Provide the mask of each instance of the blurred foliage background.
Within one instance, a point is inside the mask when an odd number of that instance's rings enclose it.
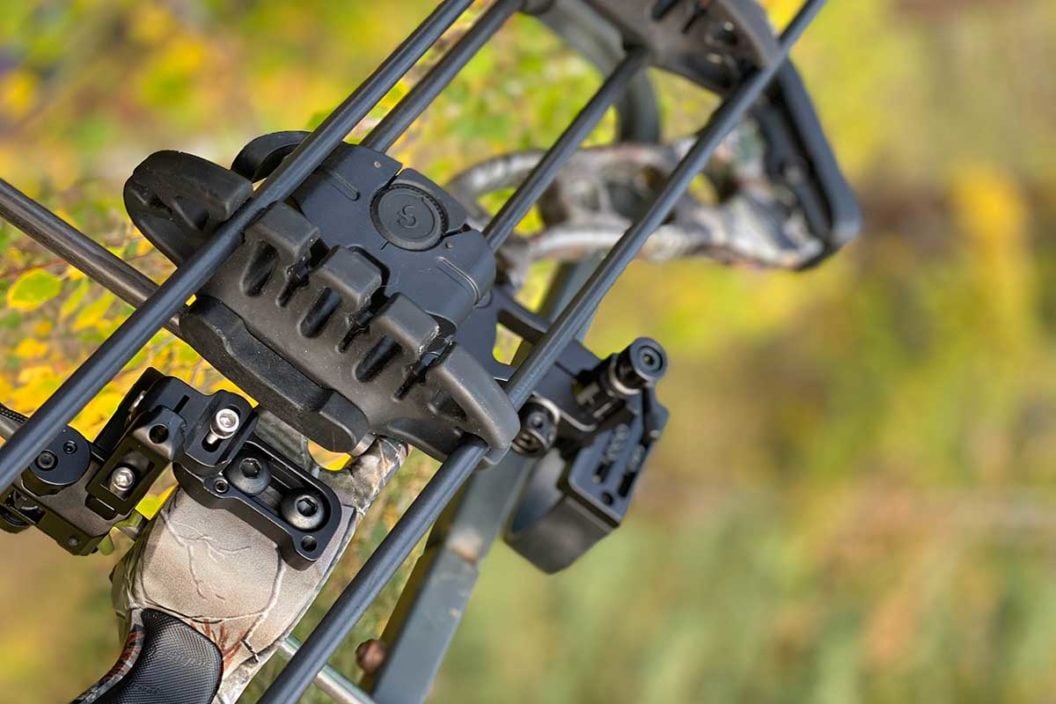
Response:
[[[818,271],[800,275],[722,269],[706,262],[634,266],[602,309],[592,338],[599,351],[616,349],[642,333],[660,338],[671,351],[672,371],[661,390],[674,416],[625,527],[563,575],[544,577],[503,547],[493,552],[435,693],[437,702],[662,702],[1049,701],[1056,690],[1056,288],[1047,285],[1056,269],[1056,81],[1056,5],[1049,0],[856,0],[832,3],[795,54],[868,217],[863,238]],[[415,25],[430,3],[242,0],[4,2],[0,15],[0,173],[160,281],[172,269],[127,225],[119,188],[138,161],[156,149],[177,148],[227,163],[246,140],[265,131],[312,126]],[[115,556],[73,559],[38,535],[0,536],[0,702],[64,702],[107,669],[120,649],[109,605],[107,574]],[[496,151],[549,144],[599,81],[593,70],[529,18],[517,18],[399,146],[400,157],[440,180]],[[0,398],[30,413],[130,310],[13,230],[0,228]],[[162,333],[75,423],[93,434],[143,367],[151,364],[206,389],[222,382],[184,345]],[[323,593],[329,600],[426,478],[430,466],[412,463],[379,502],[341,574]],[[698,125],[701,106],[678,80],[657,76],[672,137]],[[359,639],[378,633],[394,594],[359,628]],[[796,2],[772,0],[768,7],[786,19]],[[351,648],[338,663],[354,674]],[[611,120],[593,138],[606,140]]]

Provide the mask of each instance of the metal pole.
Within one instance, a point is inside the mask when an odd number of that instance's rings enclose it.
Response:
[[[45,207],[16,188],[5,180],[0,179],[0,216],[37,242],[75,267],[134,307],[142,305],[157,289],[156,283]],[[166,328],[175,335],[180,336],[178,315],[173,315],[166,323]]]
[[[258,704],[291,704],[307,689],[313,678],[339,646],[370,604],[393,575],[485,455],[487,445],[474,437],[463,444],[452,453],[337,599],[316,628],[261,698]]]
[[[56,432],[76,415],[195,292],[201,288],[239,245],[244,231],[271,205],[287,198],[322,162],[329,154],[463,12],[472,0],[445,0],[401,46],[310,135],[283,162],[246,204],[148,299],[81,365],[0,450],[0,488],[6,488],[49,442]]]
[[[488,225],[484,233],[492,250],[497,251],[512,233],[515,228],[555,178],[563,165],[569,159],[604,116],[606,112],[623,94],[628,85],[645,65],[648,58],[647,52],[640,48],[633,48],[629,52],[565,131],[548,151]]]
[[[468,480],[459,494],[434,524],[425,548],[414,569],[385,628],[382,638],[385,644],[385,659],[380,669],[360,681],[378,704],[422,702],[427,698],[451,642],[460,624],[478,577],[481,563],[507,523],[524,486],[540,461],[511,453],[485,472],[477,472]],[[601,259],[596,255],[583,261],[562,266],[556,275],[538,313],[547,319],[564,307]]]
[[[387,151],[472,58],[523,4],[523,0],[498,0],[459,41],[411,90],[382,120],[360,144],[380,152]]]
[[[374,704],[374,700],[337,670],[327,664],[316,676],[314,680],[315,686],[338,704]],[[295,656],[301,646],[300,642],[292,636],[288,636],[279,642],[278,652],[288,658]]]

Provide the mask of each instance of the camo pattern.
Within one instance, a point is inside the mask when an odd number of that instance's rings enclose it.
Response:
[[[657,262],[690,256],[703,256],[728,265],[797,269],[817,257],[825,247],[811,234],[790,190],[767,177],[764,160],[766,144],[756,125],[748,120],[727,136],[705,171],[707,182],[681,196],[669,220],[649,238],[640,256]],[[498,256],[514,283],[521,283],[531,262],[543,259],[574,260],[610,248],[638,217],[693,142],[684,139],[672,145],[622,143],[583,150],[573,156],[538,203],[545,227],[522,238],[511,238]],[[488,215],[478,204],[482,195],[519,185],[542,157],[544,152],[530,151],[501,156],[473,167],[454,179],[447,188],[483,223]]]
[[[232,704],[308,609],[351,539],[361,517],[406,458],[407,446],[387,439],[377,439],[367,451],[338,472],[320,472],[320,476],[336,491],[342,506],[342,527],[321,558],[303,572],[287,566],[273,542],[228,512],[206,508],[178,489],[115,569],[112,594],[115,608],[125,628],[136,623],[142,609],[153,608],[175,615],[214,642],[223,655],[223,680],[214,704]],[[281,444],[290,457],[299,458],[305,467],[314,467],[305,443],[273,417],[259,430],[274,444]]]

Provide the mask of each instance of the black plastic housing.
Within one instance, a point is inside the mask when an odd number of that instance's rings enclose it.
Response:
[[[352,452],[378,434],[402,439],[437,457],[446,457],[466,433],[482,438],[493,448],[506,449],[519,428],[516,410],[482,363],[453,339],[456,329],[488,295],[495,277],[494,257],[480,233],[467,225],[465,210],[430,180],[386,156],[364,147],[343,145],[284,203],[276,204],[246,231],[243,243],[202,290],[180,324],[186,339],[222,373],[302,433],[332,451]],[[190,155],[162,151],[140,165],[126,186],[128,209],[147,237],[178,262],[202,244],[218,218],[247,197],[250,180],[268,172],[304,137],[302,133],[280,133],[253,140],[234,162],[242,177]]]

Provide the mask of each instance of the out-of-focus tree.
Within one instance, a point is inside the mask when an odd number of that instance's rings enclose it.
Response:
[[[1052,486],[1056,453],[1056,291],[1056,243],[1044,234],[1056,224],[1056,43],[1056,5],[1049,0],[859,0],[831,4],[795,55],[866,208],[868,228],[861,242],[806,276],[726,270],[701,262],[634,267],[602,310],[591,340],[604,351],[645,333],[670,348],[674,372],[661,390],[674,416],[628,525],[567,574],[546,581],[504,551],[496,551],[437,690],[440,701],[1038,701],[1053,691],[1056,600],[1050,554],[1056,535]],[[0,15],[0,173],[159,281],[172,270],[127,223],[119,198],[121,182],[147,153],[176,147],[225,163],[257,133],[314,126],[430,8],[424,0],[394,3],[78,0],[7,3]],[[530,18],[517,18],[398,146],[399,157],[441,180],[495,151],[547,145],[599,82],[593,70]],[[57,701],[104,671],[117,648],[108,613],[105,557],[74,561],[38,538],[0,538],[0,559],[19,559],[19,579],[0,578],[0,603],[33,599],[36,609],[6,610],[0,621],[0,692],[20,692],[20,702]],[[130,311],[6,225],[1,230],[0,398],[30,412]],[[155,366],[205,389],[223,383],[191,350],[162,332],[75,422],[83,432],[94,433],[144,366]],[[343,574],[350,574],[419,487],[429,468],[418,462],[385,494]],[[670,137],[695,129],[713,102],[672,77],[655,76]],[[376,634],[394,597],[390,592],[357,634]],[[797,0],[766,0],[778,26],[795,12]],[[420,69],[389,96],[364,129],[405,93]],[[69,666],[55,673],[55,651],[66,653]],[[352,673],[354,656],[345,651],[337,663]],[[591,139],[612,135],[611,119]]]

